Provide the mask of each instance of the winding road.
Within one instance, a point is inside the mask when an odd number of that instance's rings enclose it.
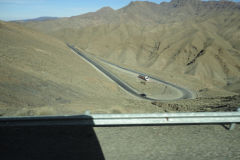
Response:
[[[161,99],[159,99],[151,98],[146,95],[145,97],[133,88],[124,82],[119,79],[114,75],[108,71],[106,69],[96,62],[81,52],[76,48],[74,46],[67,44],[68,47],[73,50],[76,54],[80,56],[94,66],[112,80],[125,90],[131,94],[142,99],[144,99],[154,101],[165,101]],[[170,83],[159,79],[151,76],[149,76],[150,78],[167,86],[170,86],[181,92],[182,96],[176,98],[171,100],[189,99],[195,98],[191,91],[176,85]],[[103,62],[114,66],[127,71],[137,74],[145,74],[143,73],[137,72],[111,63],[101,59]]]

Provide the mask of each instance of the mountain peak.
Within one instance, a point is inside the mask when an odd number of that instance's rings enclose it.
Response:
[[[145,4],[155,4],[155,3],[147,1],[131,1],[128,6],[131,6]]]
[[[110,7],[104,7],[100,9],[96,12],[111,12],[115,10]]]
[[[193,2],[200,1],[202,0],[172,0],[172,2],[178,1],[189,2]]]

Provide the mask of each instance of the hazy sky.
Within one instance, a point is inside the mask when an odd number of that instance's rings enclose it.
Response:
[[[95,11],[105,6],[109,6],[113,8],[114,9],[118,9],[126,5],[132,1],[133,0],[0,0],[0,19],[3,20],[13,20],[26,19],[39,17],[43,16],[62,17],[68,17],[70,16],[82,14],[88,12]],[[147,0],[152,2],[159,3],[163,1],[171,1],[169,0]],[[236,0],[236,1],[240,1],[240,0]]]

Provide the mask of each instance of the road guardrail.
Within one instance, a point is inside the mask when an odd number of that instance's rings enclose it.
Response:
[[[29,125],[33,126],[40,125],[80,125],[103,126],[124,126],[139,125],[137,126],[146,125],[157,125],[180,124],[231,124],[230,130],[234,129],[236,123],[240,123],[240,108],[235,112],[197,112],[175,113],[159,113],[137,114],[91,114],[88,112],[82,115],[62,116],[43,116],[9,117],[0,117],[0,126],[16,126]]]

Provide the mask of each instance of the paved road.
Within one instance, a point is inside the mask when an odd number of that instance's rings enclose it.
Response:
[[[101,58],[97,58],[107,64],[111,65],[118,68],[129,72],[134,73],[138,75],[142,74],[144,75],[148,75],[150,79],[152,79],[156,81],[165,85],[170,86],[176,89],[181,91],[182,95],[180,98],[177,99],[193,99],[195,96],[188,90],[179,86],[175,85],[170,83],[154,77],[152,76],[150,76],[147,74],[139,72],[129,69],[122,67],[107,61]]]
[[[162,100],[156,99],[145,96],[143,96],[130,86],[122,81],[105,69],[99,64],[84,54],[82,53],[76,48],[75,47],[68,44],[66,45],[71,49],[77,54],[86,60],[93,65],[107,76],[115,82],[121,87],[125,90],[129,92],[131,94],[142,99],[144,99],[153,101],[164,101]],[[151,76],[148,76],[152,79],[161,83],[165,85],[170,86],[178,90],[182,93],[182,96],[172,100],[186,99],[190,99],[194,97],[192,93],[186,89],[181,87],[159,79]],[[135,73],[140,74],[144,74],[139,72],[138,72],[128,69],[122,67],[111,63],[106,61],[102,60],[103,61],[106,63],[110,64],[122,69]]]

